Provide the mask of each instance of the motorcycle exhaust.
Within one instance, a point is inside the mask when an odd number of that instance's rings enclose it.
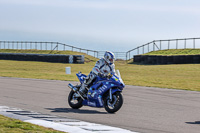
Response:
[[[79,91],[77,90],[79,89],[75,87],[70,83],[69,82],[68,87],[74,91],[75,92]]]
[[[77,88],[70,83],[69,82],[68,87],[74,91],[76,93],[84,100],[86,99],[82,97],[78,90],[78,88]]]

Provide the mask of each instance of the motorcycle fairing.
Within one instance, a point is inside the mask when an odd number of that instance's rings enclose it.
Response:
[[[93,107],[103,107],[103,101],[102,97],[104,93],[108,91],[108,90],[112,88],[112,94],[118,91],[122,91],[123,87],[124,89],[124,84],[120,82],[120,78],[114,75],[108,80],[107,78],[103,78],[98,76],[97,77],[93,83],[93,84],[89,89],[87,95],[88,99],[83,100],[82,104],[85,105]],[[85,82],[84,81],[84,78],[87,77],[87,76],[81,73],[77,73],[79,74],[76,74],[81,83]]]
[[[84,78],[88,77],[87,76],[81,73],[78,73],[76,74],[78,78],[82,85],[83,81],[84,83]]]
[[[113,85],[115,84],[112,82],[106,81],[108,82],[101,82],[94,85],[89,88],[91,89],[89,89],[87,94],[88,100],[87,99],[83,101],[83,103],[81,104],[93,107],[103,107],[103,102],[102,95],[106,92],[113,87],[116,89],[112,89],[112,94],[118,91],[123,91],[119,89],[117,89],[117,85]]]

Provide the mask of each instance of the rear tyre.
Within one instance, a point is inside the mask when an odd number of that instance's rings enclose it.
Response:
[[[121,107],[123,103],[123,97],[121,93],[119,92],[115,92],[117,93],[112,94],[112,102],[110,99],[109,95],[105,97],[107,98],[104,99],[104,106],[105,110],[109,113],[114,113],[118,111]]]
[[[83,99],[82,101],[81,97],[75,97],[76,92],[75,94],[75,92],[71,90],[71,92],[69,94],[68,98],[68,102],[71,108],[76,109],[78,109],[82,107],[83,106],[82,103]]]

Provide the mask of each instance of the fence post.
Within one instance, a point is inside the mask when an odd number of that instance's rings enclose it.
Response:
[[[168,51],[170,48],[170,40],[168,40]]]
[[[153,40],[153,51],[155,51],[155,45]]]
[[[12,49],[14,49],[14,42],[12,42]]]
[[[185,41],[185,47],[184,45],[185,48],[183,49],[186,49],[186,38]]]
[[[57,50],[58,52],[58,48],[59,46],[57,41],[57,43]]]
[[[9,43],[8,41],[8,50],[10,48]]]
[[[161,45],[161,39],[160,41],[160,50],[162,50],[162,45],[161,47],[162,43]]]
[[[144,44],[143,46],[143,55],[144,53]]]
[[[73,50],[73,45],[72,47],[72,52]]]
[[[148,44],[148,53],[149,51],[149,42]]]
[[[176,38],[176,49],[178,49],[178,40]]]
[[[194,50],[195,48],[195,39],[193,39],[193,40]]]

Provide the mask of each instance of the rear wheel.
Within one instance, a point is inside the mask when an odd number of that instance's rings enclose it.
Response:
[[[71,92],[69,94],[68,98],[68,102],[71,108],[72,107],[74,109],[78,109],[82,107],[83,106],[82,103],[83,99],[82,101],[81,97],[77,97],[77,93],[75,93],[75,92],[71,90]]]
[[[115,92],[117,93],[112,94],[112,100],[110,100],[110,96],[109,95],[105,97],[107,98],[104,99],[104,106],[105,110],[109,113],[113,113],[118,111],[121,107],[123,103],[123,97],[121,93],[119,92]]]

